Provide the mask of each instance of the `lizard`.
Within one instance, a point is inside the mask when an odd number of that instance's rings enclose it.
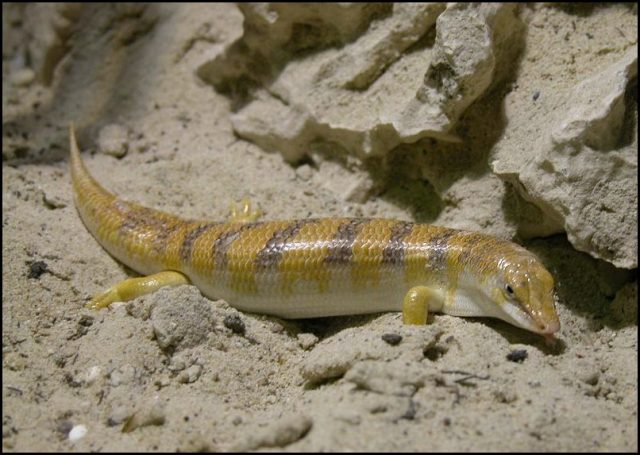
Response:
[[[258,221],[259,212],[252,211],[246,199],[239,211],[235,206],[228,221],[188,220],[120,198],[102,187],[89,173],[81,157],[72,123],[69,129],[71,175],[74,203],[85,226],[108,253],[143,276],[124,280],[90,300],[86,306],[93,309],[104,308],[117,301],[127,301],[166,286],[194,284],[206,298],[224,300],[238,310],[290,319],[401,311],[404,324],[425,325],[429,311],[464,317],[494,317],[552,340],[560,325],[555,306],[553,277],[536,255],[516,243],[483,233],[391,219],[334,217],[290,220]]]

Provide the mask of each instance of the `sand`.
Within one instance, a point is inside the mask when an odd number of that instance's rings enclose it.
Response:
[[[226,302],[206,300],[194,286],[171,287],[100,312],[83,308],[91,295],[135,274],[107,254],[84,227],[74,207],[67,164],[67,126],[75,120],[86,164],[99,182],[122,197],[189,218],[225,219],[230,203],[247,195],[269,220],[315,216],[378,216],[411,219],[424,208],[412,205],[412,186],[399,179],[389,192],[358,202],[347,202],[318,181],[332,175],[307,164],[295,166],[235,135],[229,120],[234,104],[196,76],[193,69],[242,33],[242,16],[234,5],[165,5],[117,13],[118,27],[98,13],[77,26],[48,86],[16,70],[3,60],[3,300],[3,449],[7,451],[190,451],[266,450],[314,451],[637,451],[637,275],[575,250],[563,234],[525,241],[524,246],[539,254],[556,278],[561,330],[553,347],[537,336],[495,320],[432,315],[426,327],[403,326],[398,313],[296,321],[239,312]],[[483,219],[484,204],[446,199],[439,223],[458,227],[467,219]],[[20,33],[21,25],[15,25],[4,33]],[[360,168],[353,174],[367,176]]]

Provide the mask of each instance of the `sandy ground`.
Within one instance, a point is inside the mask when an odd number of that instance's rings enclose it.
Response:
[[[574,250],[562,234],[524,244],[540,255],[557,279],[561,328],[556,346],[548,347],[541,338],[498,321],[433,315],[427,327],[403,327],[399,314],[292,321],[239,312],[224,302],[206,300],[192,285],[169,289],[97,313],[82,306],[95,293],[134,274],[105,253],[84,227],[73,205],[67,163],[67,124],[77,122],[81,147],[90,172],[106,187],[131,200],[190,218],[223,219],[231,202],[248,195],[268,219],[342,215],[382,216],[411,219],[418,208],[396,202],[412,197],[376,197],[362,204],[344,202],[299,169],[235,136],[229,123],[230,101],[194,76],[194,66],[242,32],[242,17],[232,4],[191,7],[164,5],[147,33],[132,26],[133,44],[117,47],[98,19],[82,25],[84,34],[95,33],[92,45],[72,49],[57,68],[52,86],[12,84],[3,71],[3,301],[3,449],[9,451],[194,451],[198,450],[383,451],[487,450],[510,451],[637,451],[637,282],[633,276]],[[128,129],[128,153],[121,159],[95,151],[101,127],[113,123]],[[206,20],[213,31],[211,41],[194,38],[198,26]],[[444,222],[456,225],[462,214]],[[398,185],[393,194],[411,190]]]

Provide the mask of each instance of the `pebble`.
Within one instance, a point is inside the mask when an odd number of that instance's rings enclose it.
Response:
[[[12,73],[10,77],[10,81],[14,86],[18,86],[22,87],[30,85],[34,81],[35,77],[35,72],[30,68],[22,68]]]
[[[100,152],[106,154],[119,158],[125,156],[128,150],[128,132],[126,128],[117,124],[111,124],[105,126],[100,130],[98,140],[98,148]]]
[[[192,383],[196,381],[200,377],[202,370],[202,365],[194,364],[180,373],[177,378],[178,382],[183,383]]]
[[[297,338],[298,342],[300,345],[304,350],[308,350],[316,344],[317,344],[319,340],[318,337],[313,334],[309,333],[300,333],[302,334],[298,334]]]
[[[506,356],[507,360],[514,362],[522,363],[528,356],[528,352],[526,350],[522,349],[517,349],[512,351]]]
[[[92,366],[87,372],[85,376],[84,381],[85,385],[90,385],[95,382],[95,380],[99,378],[102,372],[102,370],[100,366]]]
[[[42,191],[43,200],[48,207],[53,208],[63,208],[67,206],[66,202],[61,195],[55,194],[47,189]]]
[[[297,168],[295,172],[296,174],[301,180],[306,181],[310,180],[313,175],[313,170],[311,166],[307,164],[303,164]]]
[[[398,334],[394,333],[386,333],[381,336],[381,337],[383,341],[392,346],[395,346],[399,344],[402,340],[402,336]]]
[[[246,328],[244,323],[241,318],[236,314],[232,314],[234,315],[229,315],[224,318],[223,322],[224,326],[230,329],[233,333],[241,335],[245,335]]]
[[[271,332],[274,333],[282,333],[284,330],[284,326],[281,324],[277,322],[273,321],[272,320],[268,327]]]
[[[75,425],[69,432],[68,437],[70,441],[72,443],[77,441],[84,437],[87,433],[88,431],[85,425],[79,424],[81,425]]]

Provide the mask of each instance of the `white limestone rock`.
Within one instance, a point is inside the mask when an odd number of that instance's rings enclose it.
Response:
[[[518,43],[510,38],[521,30],[521,24],[515,13],[515,5],[421,4],[399,4],[393,4],[391,12],[372,21],[363,33],[363,10],[352,18],[359,25],[348,27],[349,33],[337,40],[343,47],[326,49],[314,42],[304,56],[291,52],[287,54],[263,51],[267,46],[255,39],[255,29],[260,30],[265,42],[289,43],[278,32],[290,37],[293,26],[284,27],[279,25],[284,10],[275,14],[275,6],[263,6],[272,13],[257,15],[255,9],[244,7],[245,31],[243,38],[230,47],[223,56],[200,67],[197,74],[220,88],[231,87],[234,76],[239,85],[244,78],[257,79],[265,86],[256,99],[239,110],[231,119],[236,133],[269,150],[280,151],[286,160],[293,162],[305,156],[317,143],[330,144],[335,150],[361,158],[384,155],[399,144],[414,142],[425,137],[434,137],[446,141],[460,142],[451,132],[459,117],[470,104],[485,92],[499,75],[500,62],[518,49]],[[258,58],[262,67],[279,68],[278,62],[283,60],[282,69],[267,84],[259,71],[244,60],[250,55]],[[332,17],[317,11],[316,21],[322,24],[321,30],[345,23],[345,18]],[[435,43],[430,46],[430,33],[437,21]]]
[[[544,235],[563,230],[567,232],[568,238],[575,248],[607,261],[620,268],[637,268],[637,144],[636,133],[622,138],[623,126],[637,130],[637,111],[625,112],[632,103],[625,104],[625,93],[637,74],[637,47],[630,47],[618,61],[579,82],[567,93],[563,103],[553,116],[548,133],[533,141],[527,155],[521,155],[521,163],[506,157],[499,152],[492,169],[506,179],[515,182],[524,197],[541,211],[545,223],[526,226],[527,236]],[[636,121],[625,121],[625,116]]]

